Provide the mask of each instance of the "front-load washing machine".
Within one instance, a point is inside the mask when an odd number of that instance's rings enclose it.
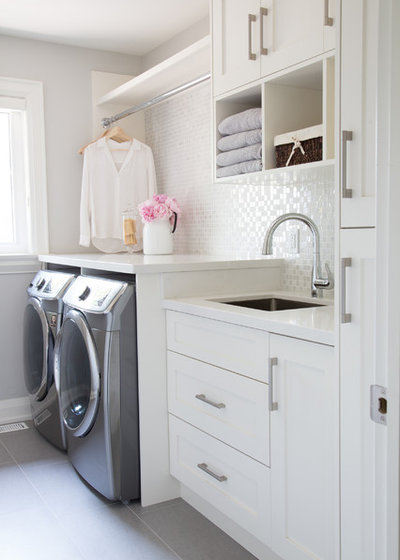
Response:
[[[79,276],[64,294],[64,314],[62,326],[57,339],[55,353],[55,381],[60,400],[61,411],[66,431],[69,458],[77,471],[90,485],[108,499],[126,502],[140,497],[140,472],[136,326],[136,300],[134,283],[104,278]]]
[[[36,428],[48,441],[61,449],[66,449],[66,440],[64,426],[61,417],[58,398],[54,383],[54,348],[55,340],[61,324],[63,305],[62,296],[75,277],[75,274],[53,271],[42,270],[37,273],[27,289],[29,298],[25,309],[23,333],[24,373],[26,387],[29,393],[33,420]]]

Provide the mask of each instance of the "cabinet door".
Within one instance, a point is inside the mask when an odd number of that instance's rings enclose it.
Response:
[[[214,95],[218,95],[239,86],[259,78],[260,74],[259,28],[260,22],[260,0],[213,0],[212,5],[213,68],[213,79]]]
[[[272,512],[271,548],[286,560],[333,560],[339,557],[338,531],[339,517],[338,495],[339,491],[338,477],[338,377],[334,369],[334,348],[281,336],[271,335],[271,360],[277,360],[271,371],[273,405],[270,418],[271,432],[271,492]]]
[[[374,342],[376,318],[375,307],[375,228],[365,229],[342,230],[340,238],[342,259],[352,259],[342,262],[340,347],[341,387],[341,518],[342,560],[373,560],[381,556],[374,556],[374,541],[374,429],[383,427],[373,423],[369,418],[370,386],[374,381],[375,346]]]
[[[377,77],[377,40],[379,16],[379,3],[374,0],[346,0],[342,5],[341,38],[341,195],[341,227],[366,227],[375,225],[376,153],[376,143],[377,127],[376,123]]]
[[[268,50],[261,55],[261,75],[265,76],[317,55],[324,51],[324,21],[325,11],[329,8],[323,0],[309,0],[303,3],[296,0],[262,0],[262,7],[268,11],[261,14],[263,21],[261,27],[262,34],[261,47]],[[325,40],[329,41],[328,35]]]

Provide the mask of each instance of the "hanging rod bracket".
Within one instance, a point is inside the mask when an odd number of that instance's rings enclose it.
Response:
[[[186,90],[207,80],[211,78],[211,74],[209,73],[202,76],[166,92],[160,95],[155,97],[150,100],[143,103],[130,108],[116,115],[109,117],[102,118],[101,123],[103,128],[107,129],[115,122],[121,119],[152,106],[171,97],[176,94]]]

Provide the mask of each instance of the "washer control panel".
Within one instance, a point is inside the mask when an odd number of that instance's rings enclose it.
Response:
[[[37,297],[44,299],[56,299],[61,297],[74,278],[73,274],[64,273],[60,272],[43,270],[38,272],[28,287],[27,291],[30,296]]]
[[[111,310],[113,306],[125,290],[127,286],[127,283],[115,280],[111,280],[103,278],[97,278],[86,276],[79,276],[69,288],[65,294],[63,300],[67,305],[81,310],[99,313],[106,313]]]

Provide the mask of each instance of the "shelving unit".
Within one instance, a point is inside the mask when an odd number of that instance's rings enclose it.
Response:
[[[99,106],[109,103],[117,103],[126,106],[139,105],[170,90],[210,72],[211,64],[210,41],[210,36],[206,36],[198,41],[157,65],[130,80],[99,98],[97,102]]]
[[[216,170],[217,143],[221,136],[218,131],[218,124],[227,116],[234,114],[251,107],[262,107],[263,121],[263,136],[262,149],[263,171],[249,174],[218,178],[214,177],[215,182],[220,183],[227,182],[244,182],[254,178],[256,183],[264,174],[277,169],[275,165],[275,156],[274,139],[276,135],[294,131],[316,125],[322,124],[323,134],[323,155],[321,161],[301,165],[302,168],[327,164],[335,158],[334,147],[334,81],[335,75],[334,58],[331,56],[318,59],[267,77],[256,84],[216,98],[214,102],[214,169]],[[290,166],[284,169],[291,170],[300,166]]]

